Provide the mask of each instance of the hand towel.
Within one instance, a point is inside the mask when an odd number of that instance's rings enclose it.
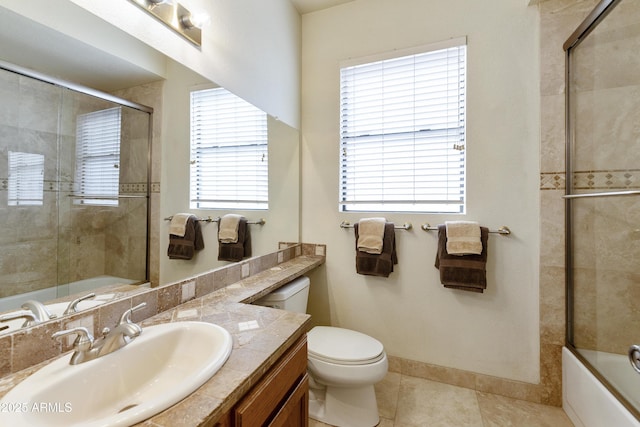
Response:
[[[372,254],[381,254],[383,250],[383,241],[385,230],[386,218],[367,218],[359,220],[359,236],[357,240],[357,249],[360,251]]]
[[[356,244],[356,270],[358,274],[375,276],[388,277],[394,269],[393,265],[398,263],[395,240],[395,227],[393,223],[387,222],[384,228],[383,246],[381,254],[372,254],[358,249],[359,227],[359,223],[354,224],[354,228]]]
[[[170,223],[169,233],[176,236],[183,237],[185,234],[187,221],[192,214],[186,213],[179,213],[172,216]]]
[[[195,215],[190,215],[186,222],[184,235],[182,236],[170,234],[169,239],[169,244],[167,252],[170,259],[179,259],[188,260],[192,259],[196,251],[204,248],[204,243],[201,231],[200,223]]]
[[[237,230],[238,236],[237,242],[233,243],[226,243],[219,241],[218,261],[230,261],[235,262],[240,261],[245,257],[250,257],[252,252],[250,232],[246,219],[242,217],[238,222],[238,226]]]
[[[471,255],[469,254],[481,255],[483,247],[481,240],[481,236],[480,227],[477,222],[467,221],[445,221],[446,231],[446,249],[448,254],[455,255]]]
[[[221,218],[219,223],[218,240],[223,243],[238,243],[239,240],[238,235],[238,227],[240,219],[243,218],[241,215],[233,214],[226,214]]]
[[[447,253],[446,246],[447,237],[445,225],[438,225],[438,243],[435,266],[440,272],[440,280],[444,287],[482,293],[486,287],[486,271],[488,228],[481,226],[481,242],[483,247],[481,255],[470,255],[460,256]]]

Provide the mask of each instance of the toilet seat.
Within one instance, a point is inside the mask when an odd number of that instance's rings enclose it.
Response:
[[[308,351],[308,357],[330,363],[345,365],[362,365],[374,363],[382,360],[385,356],[383,345],[377,340],[365,334],[352,330],[334,327],[317,326],[307,333]]]

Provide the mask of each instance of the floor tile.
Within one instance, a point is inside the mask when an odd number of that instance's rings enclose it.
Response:
[[[481,415],[475,391],[442,383],[406,376],[402,376],[400,384],[397,412],[394,425],[406,427],[483,427]]]
[[[375,385],[375,392],[378,405],[379,416],[390,420],[394,420],[396,416],[400,385],[401,378],[401,374],[392,372],[389,372],[383,380]]]
[[[377,427],[573,427],[572,423],[561,408],[548,406],[491,394],[428,380],[412,377],[390,372],[375,388],[380,418],[380,422]],[[308,427],[333,427],[326,424],[310,419]]]
[[[524,427],[572,427],[573,425],[565,413],[561,408],[548,406],[491,394],[477,392],[481,412],[484,422],[484,427],[507,427],[511,426]]]

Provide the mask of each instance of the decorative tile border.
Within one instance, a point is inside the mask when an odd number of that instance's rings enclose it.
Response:
[[[564,190],[566,187],[566,180],[564,172],[549,172],[545,173],[541,173],[540,178],[540,190]]]
[[[630,170],[591,171],[580,171],[574,173],[574,180],[573,187],[577,190],[598,190],[609,189],[613,190],[630,189],[636,189],[640,188],[640,170],[636,169]]]
[[[50,180],[44,180],[43,185],[43,190],[46,192],[66,192],[70,193],[73,192],[74,182]],[[120,183],[119,188],[120,194],[135,194],[146,193],[147,189],[147,182],[133,182],[131,183]],[[0,178],[0,191],[8,191],[8,178]],[[151,185],[151,192],[156,193],[160,192],[160,182],[153,182]]]
[[[640,169],[629,169],[625,170],[575,171],[573,177],[573,190],[611,190],[640,189]],[[548,172],[540,174],[540,190],[562,190],[566,189],[566,180],[564,172]]]

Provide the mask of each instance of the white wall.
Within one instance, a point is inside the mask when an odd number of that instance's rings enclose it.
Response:
[[[326,269],[312,274],[310,310],[316,322],[360,330],[381,340],[389,354],[408,359],[533,383],[539,381],[539,348],[538,281],[539,237],[538,202],[539,172],[538,17],[536,9],[512,0],[481,2],[474,0],[360,0],[303,16],[302,83],[302,241],[328,244]],[[467,148],[468,199],[466,216],[392,213],[343,214],[338,212],[339,134],[339,60],[416,46],[467,35],[468,41]],[[514,231],[511,237],[492,235],[489,239],[488,288],[484,295],[446,289],[439,283],[438,271],[434,268],[437,234],[421,231],[419,225],[426,222],[435,225],[449,219],[476,220],[493,229],[506,224]],[[339,228],[340,221],[381,215],[397,223],[413,222],[414,230],[397,232],[399,265],[388,279],[356,275],[353,231]]]

